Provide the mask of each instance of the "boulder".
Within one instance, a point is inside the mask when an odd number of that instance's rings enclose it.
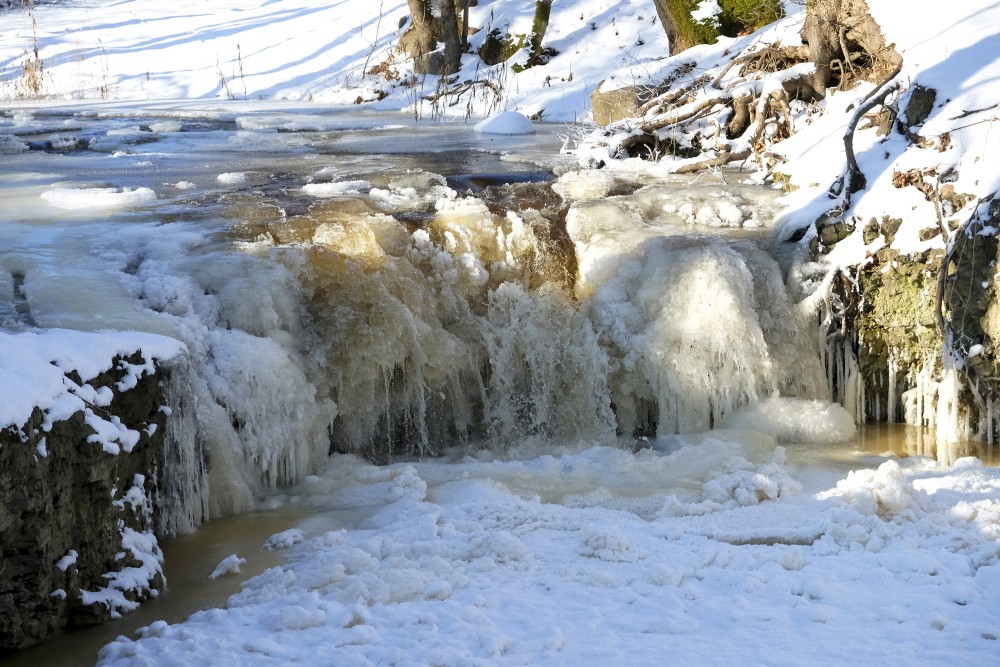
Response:
[[[643,103],[651,97],[655,89],[651,86],[639,86],[633,85],[616,88],[605,89],[605,81],[602,81],[591,95],[592,114],[595,122],[603,127],[623,119],[641,116],[640,109]]]

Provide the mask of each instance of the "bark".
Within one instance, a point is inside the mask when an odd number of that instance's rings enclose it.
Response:
[[[468,44],[469,28],[469,18],[470,0],[455,0],[461,3],[462,11],[462,32],[461,41],[463,50],[468,49],[469,43]]]
[[[865,0],[811,0],[808,7],[807,16],[800,33],[803,41],[810,49],[810,59],[817,67],[811,83],[817,95],[822,96],[831,85],[841,85],[842,81],[851,78],[862,79],[875,82],[883,80],[885,76],[901,63],[901,58],[891,47],[886,45],[880,28],[868,12],[868,6]]]
[[[667,0],[654,0],[654,5],[662,27],[666,34],[669,42],[671,55],[677,52],[676,47],[678,31],[676,23],[671,15],[667,4]]]
[[[530,37],[529,44],[530,53],[529,54],[528,65],[533,66],[543,63],[543,51],[542,42],[549,23],[552,0],[537,0],[535,4],[535,10],[532,28],[532,33]]]
[[[444,43],[444,65],[441,74],[448,75],[455,73],[460,69],[462,50],[462,42],[459,31],[459,23],[454,0],[441,0],[441,13],[440,24],[442,39]]]
[[[424,57],[436,49],[439,36],[439,30],[432,12],[431,0],[406,0],[411,14],[411,25],[400,40],[400,49],[406,52],[413,59]]]
[[[471,0],[440,0],[440,17],[434,15],[432,4],[433,0],[407,0],[411,15],[412,22],[410,27],[400,39],[399,49],[409,55],[415,62],[415,69],[419,72],[438,75],[451,75],[460,68],[461,56],[464,51],[462,35],[467,31],[467,17],[464,24],[460,27],[458,12],[460,7],[467,16],[467,6]],[[444,45],[444,54],[434,53],[442,41]]]

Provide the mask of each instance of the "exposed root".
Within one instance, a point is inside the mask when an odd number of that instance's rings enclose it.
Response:
[[[889,95],[901,88],[901,82],[896,79],[901,69],[901,63],[892,73],[867,96],[855,111],[847,127],[843,138],[847,165],[844,173],[831,189],[831,194],[842,198],[838,210],[845,211],[850,207],[852,195],[866,187],[867,183],[866,178],[858,165],[853,145],[854,134],[860,121],[878,105],[884,104]]]
[[[852,120],[844,141],[848,154],[848,168],[838,182],[833,195],[844,199],[839,210],[846,210],[851,195],[866,184],[853,153],[853,135],[860,119],[902,85],[894,81],[900,69],[901,59],[885,41],[864,0],[819,0],[810,4],[800,33],[804,44],[787,46],[780,43],[758,44],[754,50],[736,54],[690,80],[697,64],[686,62],[678,66],[650,99],[639,107],[639,117],[610,124],[602,133],[593,135],[581,148],[606,152],[611,158],[642,157],[658,160],[668,157],[675,162],[674,171],[682,173],[717,167],[753,157],[765,172],[775,164],[770,147],[793,134],[792,101],[808,102],[823,97],[828,87],[847,88],[862,80],[883,80],[872,97],[866,99]]]

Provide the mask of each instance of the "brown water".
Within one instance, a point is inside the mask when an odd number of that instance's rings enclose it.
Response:
[[[978,457],[985,465],[994,466],[1000,464],[1000,453],[997,445],[975,440],[968,440],[952,443],[939,443],[933,433],[929,429],[901,424],[876,424],[859,428],[858,437],[846,444],[853,447],[856,454],[879,457],[889,455],[893,455],[903,458],[914,456],[921,456],[935,459],[945,465],[952,465],[959,458],[970,456]]]
[[[919,456],[939,461],[942,465],[952,465],[960,457],[975,456],[988,466],[1000,466],[1000,452],[998,446],[979,441],[969,440],[956,443],[938,443],[933,433],[929,429],[895,423],[889,424],[883,423],[860,426],[855,437],[845,442],[833,444],[789,444],[785,447],[788,462],[796,469],[794,476],[801,481],[808,492],[817,492],[831,488],[851,470],[877,467],[889,457],[905,458]]]
[[[270,567],[278,565],[283,561],[285,551],[263,549],[262,545],[271,535],[297,526],[305,512],[287,511],[255,512],[213,521],[203,526],[194,534],[179,536],[163,541],[167,589],[157,598],[141,605],[139,609],[105,625],[61,633],[56,637],[6,660],[0,660],[4,667],[90,667],[96,663],[99,649],[120,635],[129,636],[137,629],[162,619],[171,622],[181,621],[198,610],[224,605],[229,596],[239,591],[243,582]],[[235,553],[246,560],[239,574],[225,574],[213,580],[208,577],[223,558]]]

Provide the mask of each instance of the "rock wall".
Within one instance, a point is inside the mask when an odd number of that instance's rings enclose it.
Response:
[[[141,377],[135,387],[122,393],[116,385],[121,378],[122,362],[137,364],[144,362],[138,352],[128,359],[116,358],[108,371],[86,382],[95,388],[108,387],[114,394],[109,406],[100,409],[103,416],[139,433],[139,439],[129,452],[109,455],[92,436],[95,432],[81,411],[64,420],[46,424],[46,415],[37,408],[25,425],[0,429],[0,656],[35,643],[61,629],[101,623],[158,592],[163,583],[160,567],[162,559],[153,530],[159,518],[150,501],[164,483],[164,436],[167,432],[163,393],[170,371],[162,367]],[[70,372],[68,379],[80,385],[80,379]]]
[[[831,298],[834,315],[830,321],[830,358],[847,356],[843,371],[835,372],[835,397],[854,409],[858,422],[892,421],[933,428],[939,440],[954,441],[972,438],[994,443],[1000,432],[1000,361],[1000,300],[997,288],[997,266],[1000,261],[1000,203],[984,202],[973,216],[960,225],[951,219],[944,230],[930,225],[921,234],[921,241],[943,236],[939,248],[905,255],[890,247],[901,220],[888,217],[869,220],[862,230],[866,244],[884,236],[885,246],[870,255],[866,263],[845,272],[832,286]],[[820,229],[813,248],[821,253],[841,240],[836,234],[823,234],[827,229]]]

